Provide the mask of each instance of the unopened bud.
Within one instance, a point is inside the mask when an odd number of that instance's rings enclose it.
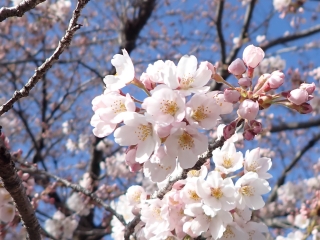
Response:
[[[280,87],[284,82],[285,77],[284,73],[283,73],[279,71],[275,71],[271,73],[270,77],[269,77],[267,82],[268,84],[269,89],[276,89]]]
[[[243,132],[243,135],[244,139],[250,141],[254,139],[255,135],[251,130],[247,130]]]
[[[235,121],[231,123],[230,124],[225,126],[223,130],[223,135],[225,139],[226,140],[227,140],[232,137],[235,133],[236,129],[236,124],[237,122]]]
[[[303,83],[300,85],[300,89],[304,89],[309,93],[307,94],[312,95],[315,90],[315,84],[313,83],[311,84]]]
[[[237,90],[229,88],[227,89],[225,89],[224,94],[225,101],[235,104],[236,103],[240,100],[240,94]]]
[[[295,89],[291,91],[288,96],[288,100],[293,103],[297,105],[301,105],[303,103],[307,102],[309,97],[309,96],[308,92],[304,89]]]
[[[259,47],[255,47],[254,45],[250,45],[246,47],[243,52],[243,60],[248,67],[253,68],[257,67],[263,59],[265,55],[264,51]]]
[[[242,87],[246,88],[251,86],[252,84],[252,82],[250,78],[246,77],[242,78],[241,77],[238,81],[238,84]]]
[[[242,59],[238,58],[236,59],[229,65],[228,70],[231,74],[236,75],[236,76],[241,75],[246,71],[246,67]]]

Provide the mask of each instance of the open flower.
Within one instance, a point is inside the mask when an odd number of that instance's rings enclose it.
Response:
[[[165,147],[168,154],[175,157],[177,156],[181,167],[184,169],[189,168],[194,166],[197,160],[199,155],[206,151],[208,143],[207,137],[203,134],[198,132],[197,129],[189,125],[180,127],[166,139],[165,143]]]
[[[178,122],[182,121],[185,115],[185,99],[181,97],[179,93],[167,87],[162,87],[165,85],[161,85],[155,88],[152,92],[152,96],[145,99],[142,105],[143,108],[146,109],[147,113],[151,115],[155,122],[161,124],[168,125],[174,122]]]
[[[191,54],[191,56],[185,55],[180,60],[177,66],[177,75],[179,82],[178,88],[183,95],[187,96],[193,93],[204,93],[209,90],[209,86],[205,86],[211,78],[212,72],[208,68],[206,63],[200,64],[199,68],[197,68],[197,58]]]
[[[213,210],[218,210],[223,209],[221,210],[229,211],[235,207],[235,196],[234,198],[235,192],[234,185],[231,178],[227,178],[223,179],[218,171],[213,171],[208,174],[207,180],[199,179],[197,181],[197,187],[196,191],[199,196],[203,199],[204,204],[209,205]]]
[[[107,88],[111,90],[117,90],[123,88],[127,84],[133,80],[134,80],[134,77],[135,73],[133,64],[131,59],[129,55],[125,49],[122,50],[123,54],[124,55],[118,54],[114,55],[112,60],[111,61],[112,65],[116,68],[116,75],[107,75],[104,79],[104,84],[105,82]]]
[[[261,195],[268,193],[271,189],[268,182],[266,180],[259,178],[258,174],[253,172],[248,172],[237,181],[235,185],[238,195],[238,208],[243,209],[244,209],[246,205],[248,207],[254,210],[256,210],[262,208],[265,204],[263,199]]]
[[[195,94],[186,105],[186,118],[190,124],[198,126],[205,129],[211,129],[215,126],[220,114],[220,109],[214,99],[207,96],[203,94]]]
[[[151,123],[147,121],[145,116],[134,112],[127,114],[124,120],[125,125],[119,128],[114,132],[115,142],[122,146],[126,146],[137,145],[136,158],[136,162],[142,163],[148,160],[152,153],[160,144],[160,139],[155,132]]]
[[[226,141],[221,150],[219,148],[215,149],[212,153],[213,162],[215,163],[216,169],[217,170],[221,172],[226,174],[237,171],[238,170],[242,167],[243,163],[243,156],[241,152],[236,152],[236,149],[234,143],[230,141]]]

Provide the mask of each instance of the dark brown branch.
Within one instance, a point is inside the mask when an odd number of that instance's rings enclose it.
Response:
[[[271,193],[268,199],[267,203],[270,203],[276,200],[277,196],[277,192],[278,188],[284,184],[287,175],[292,169],[299,161],[305,153],[315,145],[318,140],[320,140],[320,133],[319,133],[313,137],[309,142],[302,150],[297,152],[295,156],[292,160],[290,164],[284,169],[281,175],[278,179],[277,182],[273,188]]]
[[[313,127],[320,126],[320,119],[314,119],[316,120],[312,120],[305,122],[299,122],[283,123],[276,126],[272,126],[270,130],[271,133],[274,133],[282,131],[289,130],[304,129]]]
[[[218,3],[218,5],[216,11],[216,17],[215,21],[216,23],[217,33],[220,45],[221,50],[220,48],[221,58],[222,64],[225,64],[226,58],[226,49],[224,37],[222,27],[222,22],[224,6],[225,1],[223,0],[219,0]]]
[[[247,8],[244,20],[244,22],[239,38],[239,42],[242,43],[244,39],[248,37],[248,31],[252,18],[254,8],[256,4],[257,0],[252,0],[249,4]],[[242,46],[242,44],[238,45],[234,45],[226,61],[227,64],[230,64],[236,57],[238,53]]]
[[[45,2],[45,0],[25,0],[18,5],[19,6],[11,7],[4,7],[0,8],[0,22],[1,22],[10,17],[21,17],[25,14],[24,13],[34,8],[39,4],[43,2]]]
[[[188,169],[184,169],[181,174],[170,179],[167,185],[163,188],[159,190],[154,192],[151,197],[152,198],[157,198],[162,199],[166,193],[170,191],[175,182],[182,180],[187,178],[187,173],[191,170],[200,170],[202,165],[209,159],[212,157],[212,151],[217,148],[222,147],[225,141],[226,140],[222,137],[211,144],[209,144],[207,151],[200,156],[197,162],[194,167]],[[140,221],[140,216],[136,216],[126,227],[124,237],[125,235],[125,240],[129,240],[130,236],[133,232],[135,227]]]
[[[22,184],[22,182],[18,175],[17,176],[15,165],[12,156],[6,148],[4,143],[3,138],[0,138],[0,177],[2,180],[5,188],[10,194],[13,199],[18,210],[24,225],[27,231],[27,239],[37,240],[41,240],[40,227],[33,208],[26,194],[25,188]]]
[[[76,8],[74,11],[67,30],[65,36],[63,36],[58,45],[58,46],[52,55],[39,67],[35,70],[35,74],[31,77],[27,83],[21,90],[17,91],[13,94],[12,98],[10,99],[4,104],[0,108],[0,116],[11,109],[14,103],[21,98],[28,96],[30,91],[38,82],[59,58],[63,52],[70,44],[74,34],[79,28],[80,30],[81,25],[77,23],[80,16],[81,11],[84,7],[90,0],[78,0]]]
[[[313,35],[320,32],[320,25],[316,25],[316,26],[310,28],[290,35],[277,38],[273,40],[271,40],[264,44],[260,45],[261,48],[265,51],[270,48],[279,44],[283,44],[296,40],[309,36]]]

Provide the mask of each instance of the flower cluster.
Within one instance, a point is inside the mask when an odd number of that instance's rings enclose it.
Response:
[[[220,115],[229,113],[233,110],[232,103],[226,102],[224,94],[217,92],[208,92],[210,86],[206,86],[213,74],[214,68],[209,62],[202,62],[199,66],[195,56],[183,56],[177,66],[171,61],[158,61],[148,67],[139,80],[134,77],[134,69],[133,64],[127,52],[123,49],[123,55],[118,54],[112,59],[112,63],[116,68],[117,72],[115,76],[108,75],[104,80],[107,87],[103,95],[96,97],[92,102],[95,113],[90,122],[94,128],[93,133],[98,137],[104,137],[114,132],[115,142],[122,146],[129,146],[125,161],[133,171],[139,170],[143,164],[145,174],[149,176],[153,181],[160,182],[173,172],[176,166],[176,160],[183,169],[194,167],[199,155],[207,149],[208,137],[201,130],[209,130],[215,127]],[[135,99],[129,94],[124,94],[120,89],[130,83],[135,84],[146,92],[148,96],[141,102]],[[140,108],[135,104],[140,102]]]
[[[67,217],[66,217],[62,212],[59,211],[55,212],[52,218],[53,219],[48,219],[45,221],[45,225],[44,227],[47,232],[55,238],[64,240],[73,238],[72,237],[74,232],[78,225],[78,221],[71,216]]]
[[[231,63],[228,68],[229,72],[235,76],[238,80],[239,87],[235,87],[228,83],[218,75],[214,76],[215,80],[226,84],[230,87],[224,90],[225,101],[233,103],[240,102],[239,108],[237,112],[239,117],[224,128],[224,138],[227,139],[235,133],[236,128],[244,122],[243,128],[244,130],[243,135],[246,140],[251,140],[258,134],[262,132],[262,124],[255,120],[260,110],[268,108],[274,104],[281,105],[299,112],[299,113],[304,114],[312,112],[312,106],[307,102],[313,98],[312,94],[315,90],[315,84],[302,83],[299,88],[288,91],[283,91],[277,94],[272,93],[282,86],[285,80],[285,74],[278,70],[269,73],[263,73],[258,79],[257,83],[253,87],[253,81],[254,71],[262,61],[264,57],[264,52],[261,48],[250,45],[244,49],[244,50],[242,59],[238,58]]]
[[[139,239],[183,239],[187,236],[194,238],[200,236],[210,239],[266,239],[262,233],[269,231],[264,224],[251,221],[252,210],[256,210],[264,207],[264,201],[261,195],[268,193],[270,190],[269,184],[266,179],[268,179],[272,176],[267,172],[271,166],[271,158],[261,157],[259,148],[246,152],[244,162],[242,152],[237,152],[233,142],[229,141],[223,148],[213,151],[213,160],[216,165],[215,170],[208,173],[207,167],[203,166],[200,171],[193,170],[189,171],[187,180],[181,180],[175,184],[172,190],[166,194],[162,200],[158,199],[149,199],[144,189],[140,186],[133,186],[129,188],[126,194],[127,199],[126,203],[122,197],[121,207],[126,206],[128,214],[124,215],[132,216],[127,220],[132,220],[134,215],[140,214],[142,222],[136,227],[136,233]],[[117,239],[123,239],[123,232],[119,231],[118,225],[114,225],[113,231],[117,233]],[[242,168],[244,169],[240,175],[234,175]],[[238,179],[234,184],[233,179]]]

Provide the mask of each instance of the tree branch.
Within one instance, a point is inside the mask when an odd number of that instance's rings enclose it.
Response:
[[[297,152],[295,156],[292,160],[290,164],[284,169],[276,184],[273,188],[271,193],[266,203],[270,203],[276,200],[277,196],[277,189],[285,183],[285,179],[287,175],[292,169],[299,161],[305,153],[315,145],[318,140],[320,140],[320,133],[319,133],[313,137],[309,142],[302,150]]]
[[[222,22],[224,6],[225,1],[223,0],[219,0],[218,3],[218,5],[216,11],[216,21],[215,19],[216,24],[217,32],[220,45],[221,58],[222,64],[225,64],[226,58],[226,49],[225,42],[223,34],[222,26]]]
[[[256,4],[257,0],[251,0],[247,8],[244,20],[244,22],[239,38],[239,42],[242,43],[244,38],[248,37],[248,31],[251,21],[253,13],[254,8]],[[242,46],[242,44],[238,45],[234,45],[226,61],[227,64],[230,64],[236,57],[238,53]]]
[[[286,123],[282,123],[276,126],[272,126],[270,130],[271,133],[274,133],[287,130],[292,130],[309,128],[313,127],[320,126],[320,119],[314,119],[316,120],[312,120],[305,122],[296,122]]]
[[[37,219],[33,208],[26,194],[25,188],[22,184],[22,182],[18,175],[17,176],[15,165],[13,159],[11,155],[5,146],[4,139],[3,141],[4,136],[2,135],[0,139],[0,177],[4,184],[5,189],[9,192],[15,203],[27,232],[27,239],[36,240],[41,240],[40,230],[40,226]]]
[[[261,48],[265,51],[270,48],[276,45],[280,44],[284,44],[291,41],[297,40],[301,38],[307,37],[320,32],[320,24],[318,25],[317,25],[308,29],[296,33],[286,36],[277,38],[273,40],[271,40],[264,44],[260,45]]]
[[[24,13],[34,8],[39,4],[46,1],[47,0],[25,0],[18,5],[19,6],[11,7],[4,7],[0,8],[0,22],[1,22],[10,17],[21,17],[25,14]]]
[[[103,207],[104,209],[112,214],[117,217],[120,222],[126,227],[126,223],[123,217],[107,204],[100,198],[90,191],[84,188],[77,184],[72,183],[65,179],[59,177],[55,175],[42,170],[40,170],[32,166],[28,166],[28,168],[24,169],[20,169],[24,172],[34,174],[42,174],[54,179],[59,182],[63,184],[63,185],[72,189],[77,192],[80,192],[89,197],[95,202]]]
[[[60,41],[57,48],[51,56],[39,67],[35,70],[35,74],[31,77],[27,83],[21,90],[17,91],[13,94],[12,98],[0,107],[0,116],[11,109],[14,103],[21,98],[28,96],[30,91],[38,82],[50,68],[51,68],[55,61],[57,61],[65,49],[69,46],[74,35],[77,30],[80,29],[81,25],[77,23],[80,16],[81,11],[84,7],[90,0],[78,0],[76,8],[74,11],[67,30],[65,34]]]

